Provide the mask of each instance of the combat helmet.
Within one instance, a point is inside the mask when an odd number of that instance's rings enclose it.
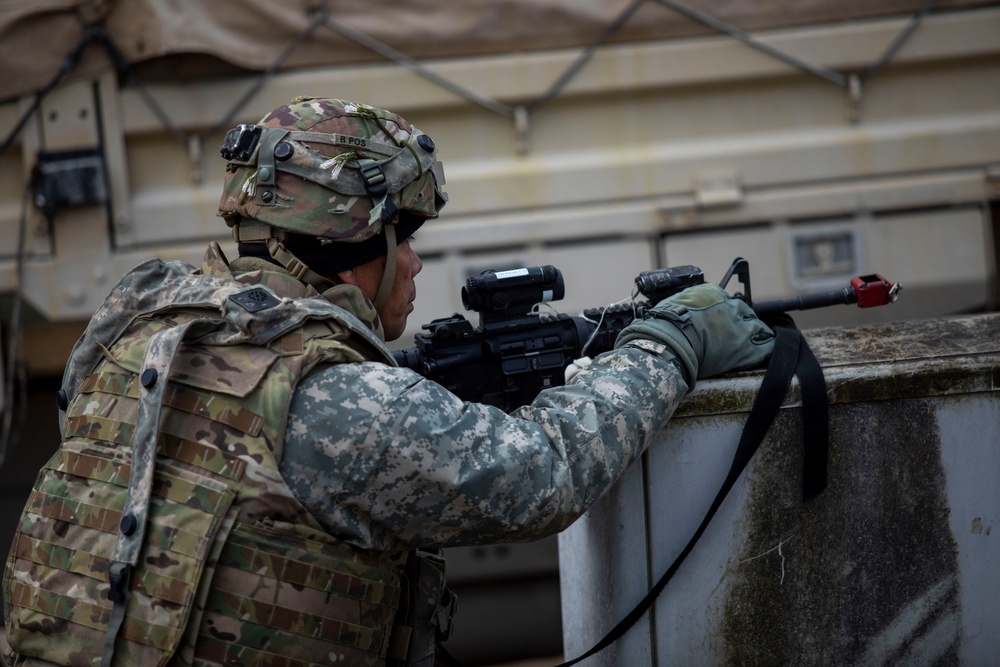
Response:
[[[432,139],[396,114],[359,103],[335,99],[303,97],[275,109],[254,125],[242,124],[228,132],[220,150],[228,165],[219,210],[238,243],[265,248],[267,256],[297,277],[321,291],[331,283],[326,277],[386,254],[386,269],[374,305],[379,312],[388,298],[395,274],[396,244],[410,236],[425,220],[436,217],[446,202],[443,168]]]

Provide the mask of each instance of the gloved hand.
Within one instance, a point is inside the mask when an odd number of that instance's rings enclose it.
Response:
[[[766,324],[759,320],[751,308],[741,300],[730,298],[722,288],[713,284],[700,284],[662,301],[648,312],[643,320],[636,320],[622,330],[616,341],[615,349],[627,346],[642,346],[641,341],[652,341],[664,344],[674,353],[684,369],[688,385],[693,389],[696,378],[706,378],[762,364],[773,353],[774,333]]]

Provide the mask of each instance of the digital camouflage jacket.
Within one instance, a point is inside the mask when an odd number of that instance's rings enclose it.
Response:
[[[491,406],[463,402],[438,384],[410,370],[373,362],[335,366],[308,377],[292,398],[281,473],[303,505],[332,533],[358,546],[377,550],[488,544],[533,540],[558,533],[572,523],[617,480],[666,422],[688,389],[676,363],[664,359],[662,344],[644,342],[600,356],[566,386],[544,390],[531,405],[507,414]]]

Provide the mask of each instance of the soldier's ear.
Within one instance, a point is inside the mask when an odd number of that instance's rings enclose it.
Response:
[[[338,280],[341,284],[346,284],[358,286],[358,282],[357,277],[353,269],[347,269],[337,273],[336,275]]]

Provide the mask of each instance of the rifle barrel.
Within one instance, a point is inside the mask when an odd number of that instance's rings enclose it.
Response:
[[[751,306],[758,316],[764,316],[788,311],[813,309],[835,305],[857,303],[857,296],[854,290],[848,286],[839,290],[803,295],[786,299],[780,299],[756,302]]]

